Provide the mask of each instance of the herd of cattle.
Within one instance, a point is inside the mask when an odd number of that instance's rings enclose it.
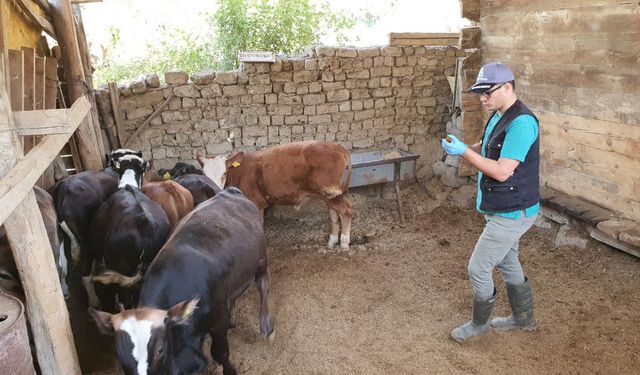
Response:
[[[212,157],[196,154],[203,171],[184,163],[178,163],[170,170],[157,171],[164,181],[148,182],[144,174],[150,169],[141,152],[127,149],[114,150],[107,155],[107,169],[83,172],[59,181],[47,191],[33,187],[55,258],[63,294],[67,297],[67,262],[78,268],[80,276],[76,281],[85,287],[90,314],[103,334],[115,335],[116,353],[125,374],[190,374],[204,371],[207,365],[202,346],[207,333],[212,337],[211,354],[214,360],[223,366],[223,374],[237,374],[229,359],[227,332],[231,325],[231,311],[236,299],[254,281],[260,294],[260,332],[263,337],[272,338],[274,333],[273,321],[268,309],[269,274],[263,223],[263,210],[273,203],[298,206],[315,197],[325,201],[329,209],[331,228],[328,246],[349,249],[352,206],[346,194],[351,174],[350,154],[341,146],[330,142],[308,141],[283,145],[255,152],[240,152]],[[4,229],[0,227],[0,289],[23,298],[18,274]]]

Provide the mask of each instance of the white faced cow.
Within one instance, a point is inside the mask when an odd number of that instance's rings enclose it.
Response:
[[[136,302],[138,293],[136,285],[151,262],[170,234],[171,226],[168,217],[160,205],[149,198],[140,189],[147,163],[137,155],[126,155],[119,158],[114,164],[114,171],[120,175],[118,189],[97,210],[90,222],[88,254],[92,265],[91,278],[85,274],[83,281],[89,296],[89,304],[95,307],[99,306],[98,299],[102,307],[114,312],[116,304],[116,295],[119,302],[131,308]]]
[[[272,204],[291,205],[298,206],[315,197],[323,200],[328,206],[332,226],[327,247],[332,248],[339,242],[342,249],[348,250],[349,246],[352,216],[352,205],[346,195],[351,175],[351,158],[346,149],[339,144],[319,141],[306,141],[281,145],[255,152],[237,152],[229,156],[221,155],[213,157],[203,156],[197,151],[196,158],[203,168],[203,172],[221,187],[236,186],[261,210]],[[345,168],[347,172],[344,181]]]
[[[230,326],[230,312],[235,300],[255,281],[260,297],[260,332],[263,337],[272,338],[274,333],[273,321],[268,309],[269,276],[265,240],[258,210],[238,189],[229,188],[201,204],[182,220],[150,266],[144,278],[138,307],[115,314],[88,309],[103,334],[114,335],[117,355],[125,374],[140,375],[188,374],[204,372],[207,363],[202,351],[203,341],[208,333],[212,338],[211,355],[222,366],[224,375],[236,375],[236,369],[229,360],[227,332]]]

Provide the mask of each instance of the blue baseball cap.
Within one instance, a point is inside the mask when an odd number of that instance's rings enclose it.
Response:
[[[511,70],[504,64],[498,62],[486,63],[480,70],[475,83],[466,91],[481,94],[489,90],[497,84],[513,81],[515,81],[515,78]]]

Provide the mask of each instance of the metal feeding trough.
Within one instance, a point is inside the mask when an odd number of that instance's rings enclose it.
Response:
[[[18,299],[0,292],[0,373],[4,374],[21,375],[35,375],[34,369],[24,313],[24,307]]]
[[[393,182],[395,187],[396,197],[401,223],[405,224],[405,219],[402,204],[400,198],[400,188],[399,184],[401,180],[416,178],[415,177],[416,160],[421,156],[398,148],[384,150],[355,153],[351,154],[352,166],[352,174],[349,187],[353,187],[382,184]],[[382,189],[384,185],[381,185],[381,196],[383,191]]]

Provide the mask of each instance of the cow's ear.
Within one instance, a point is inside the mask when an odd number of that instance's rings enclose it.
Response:
[[[142,151],[137,151],[139,152],[135,152],[134,155],[139,156],[137,157],[143,158],[143,154]]]
[[[114,332],[114,328],[112,320],[113,315],[112,314],[93,309],[93,308],[89,307],[88,310],[89,313],[96,323],[99,332],[105,335],[112,336]]]
[[[197,161],[200,165],[202,168],[204,165],[203,156],[200,151],[201,150],[196,150],[196,152],[195,157]]]
[[[174,322],[180,324],[184,324],[188,322],[196,308],[199,301],[197,297],[190,300],[184,301],[177,304],[170,308],[167,315]]]
[[[225,165],[227,169],[231,166],[232,166],[236,167],[240,165],[245,155],[245,151],[239,151],[229,156],[226,160]]]

